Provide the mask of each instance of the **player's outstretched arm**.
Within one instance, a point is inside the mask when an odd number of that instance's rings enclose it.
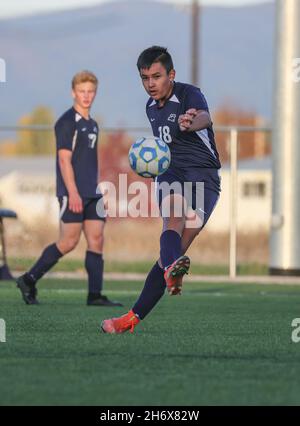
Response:
[[[206,111],[204,110],[188,109],[185,114],[180,115],[178,119],[179,126],[181,131],[185,131],[192,132],[201,130],[207,128],[211,125],[211,119],[210,114]]]
[[[69,209],[75,213],[81,213],[83,208],[82,204],[82,200],[78,192],[75,180],[74,171],[71,162],[72,156],[72,152],[66,149],[60,149],[58,152],[59,165],[62,175],[65,184],[68,192],[69,198]]]

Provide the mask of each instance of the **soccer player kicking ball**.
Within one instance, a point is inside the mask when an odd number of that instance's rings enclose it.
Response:
[[[169,169],[155,180],[160,187],[164,182],[170,185],[177,182],[182,191],[178,192],[170,192],[164,196],[158,190],[158,198],[163,221],[163,231],[160,238],[160,259],[155,264],[146,279],[144,287],[139,298],[131,310],[121,317],[104,320],[101,326],[103,331],[107,333],[122,333],[128,330],[132,332],[134,328],[153,308],[164,294],[166,288],[170,295],[177,295],[181,293],[183,276],[189,271],[190,259],[184,255],[188,248],[204,226],[209,218],[219,198],[220,186],[219,170],[221,166],[214,138],[212,124],[206,100],[200,90],[192,85],[175,82],[175,72],[172,59],[166,48],[154,46],[142,52],[138,59],[137,65],[145,90],[150,96],[146,108],[147,115],[153,130],[153,134],[168,143],[171,153],[171,163]],[[186,205],[192,209],[194,215],[193,226],[188,226],[186,214],[178,215],[175,206],[179,203],[182,207]],[[203,203],[199,204],[197,198],[202,197],[197,189],[200,182],[205,186],[202,192]],[[186,182],[190,184],[192,196],[188,197],[184,191]],[[170,206],[170,214],[166,215],[163,211],[163,205],[167,201]]]
[[[17,285],[26,304],[38,304],[36,284],[39,279],[56,264],[61,257],[74,249],[79,241],[82,230],[87,242],[87,249],[85,259],[85,266],[88,276],[88,289],[87,306],[123,306],[119,303],[110,301],[106,296],[102,295],[103,269],[104,262],[102,257],[105,216],[97,214],[105,210],[100,207],[96,211],[97,204],[102,202],[102,195],[97,192],[97,186],[100,180],[99,170],[98,125],[89,115],[91,107],[96,95],[98,83],[96,76],[88,71],[83,71],[76,74],[72,81],[72,94],[74,101],[73,107],[64,113],[56,123],[55,128],[57,151],[56,173],[57,189],[57,195],[60,206],[60,234],[58,242],[50,245],[44,250],[41,256],[30,270],[17,279]]]

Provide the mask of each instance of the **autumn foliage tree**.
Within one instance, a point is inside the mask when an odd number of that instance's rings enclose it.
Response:
[[[259,158],[270,154],[270,136],[260,131],[253,131],[249,132],[240,132],[238,136],[238,159]],[[221,107],[214,113],[213,118],[214,126],[236,126],[259,127],[263,126],[265,124],[263,119],[259,116],[251,112],[244,111],[234,107],[225,105]],[[229,161],[230,157],[229,133],[217,132],[216,137],[217,145],[221,160],[222,163]]]
[[[20,129],[17,134],[16,155],[50,155],[55,153],[55,144],[53,131],[24,129]],[[23,116],[18,123],[19,126],[29,126],[46,125],[53,126],[54,118],[52,111],[48,108],[43,106],[39,106],[30,114]]]

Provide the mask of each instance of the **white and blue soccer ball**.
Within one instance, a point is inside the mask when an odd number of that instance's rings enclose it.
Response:
[[[164,173],[168,168],[170,164],[171,158],[170,150],[167,144],[157,137],[142,137],[132,144],[128,156],[130,165],[133,171],[139,175],[146,178],[151,177],[155,177],[160,175]]]

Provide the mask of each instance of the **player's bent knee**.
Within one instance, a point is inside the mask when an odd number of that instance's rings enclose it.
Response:
[[[174,219],[167,218],[169,219],[164,219],[163,224],[163,231],[161,232],[165,232],[167,230],[173,230],[177,232],[181,235],[184,229],[185,225],[185,220],[183,219],[179,219],[179,221],[178,218]]]
[[[79,240],[77,239],[69,239],[67,240],[63,240],[58,242],[57,245],[59,250],[64,254],[68,253],[74,249],[77,245]]]
[[[198,214],[193,210],[189,210],[186,215],[185,228],[190,229],[194,229],[196,234],[200,234],[199,233],[203,227],[204,223],[204,217],[203,217]]]

